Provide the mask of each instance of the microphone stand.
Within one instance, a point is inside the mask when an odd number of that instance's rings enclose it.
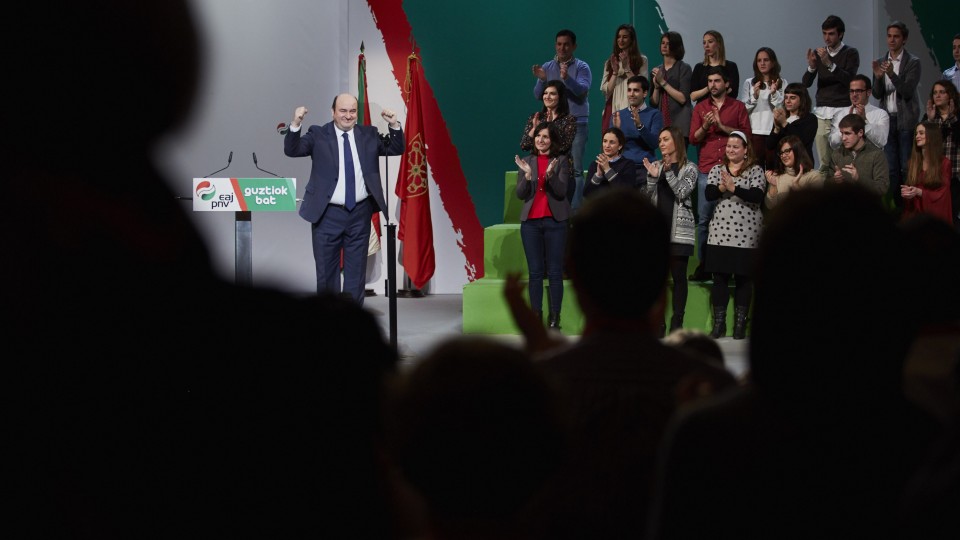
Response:
[[[255,167],[256,168],[261,171],[269,174],[275,177],[280,177],[280,176],[272,172],[266,170],[259,167],[257,157],[255,152],[252,152],[252,156]]]
[[[203,178],[207,178],[224,170],[228,168],[232,161],[233,153],[234,152],[230,151],[228,157],[227,165],[224,167],[218,170],[203,176]],[[176,196],[175,198],[178,200],[193,200],[193,197]]]

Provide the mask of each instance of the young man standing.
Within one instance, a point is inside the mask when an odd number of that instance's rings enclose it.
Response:
[[[839,123],[842,144],[821,165],[820,172],[828,179],[838,182],[858,182],[882,197],[887,191],[889,186],[888,167],[883,152],[873,144],[868,144],[864,135],[865,127],[864,119],[856,114],[847,114]]]
[[[848,91],[849,82],[859,70],[859,53],[857,49],[845,45],[842,40],[845,32],[845,23],[838,17],[830,14],[822,24],[822,33],[825,46],[808,50],[806,55],[808,67],[802,78],[802,82],[808,89],[817,78],[816,106],[813,112],[819,120],[815,144],[820,162],[825,161],[830,154],[828,138],[834,116],[842,109],[850,106]]]
[[[746,108],[742,102],[727,94],[728,78],[726,71],[718,65],[708,69],[707,86],[710,98],[701,100],[695,107],[692,114],[689,141],[699,147],[697,194],[697,236],[699,265],[691,277],[691,281],[705,281],[711,278],[703,269],[704,253],[709,225],[716,202],[707,201],[705,195],[708,174],[713,167],[722,162],[728,136],[733,131],[742,131],[749,138],[751,134],[749,118]]]
[[[850,108],[843,108],[833,119],[832,126],[829,138],[830,146],[834,149],[841,147],[841,137],[839,123],[847,114],[857,114],[865,120],[865,139],[882,150],[887,145],[888,141],[890,118],[887,112],[881,108],[869,104],[869,99],[871,88],[870,80],[866,75],[858,74],[851,80],[849,92],[851,104]]]
[[[629,78],[627,89],[628,107],[615,112],[612,119],[612,125],[622,130],[626,139],[626,144],[623,150],[623,156],[636,163],[636,180],[634,187],[645,188],[647,172],[643,164],[644,157],[652,162],[656,160],[655,154],[658,144],[659,133],[663,126],[663,120],[661,112],[657,109],[647,106],[645,100],[649,90],[649,81],[640,74]]]
[[[573,56],[577,46],[575,33],[567,28],[556,33],[555,51],[557,56],[541,65],[532,65],[532,73],[537,79],[533,91],[535,98],[541,99],[545,83],[551,80],[562,80],[566,88],[570,113],[577,118],[577,132],[571,148],[571,155],[573,162],[573,177],[575,181],[576,189],[572,203],[574,209],[578,208],[582,200],[584,182],[582,161],[587,139],[589,112],[588,92],[592,83],[592,76],[589,64]]]
[[[917,90],[921,74],[921,63],[919,58],[905,50],[904,46],[908,38],[909,30],[903,22],[895,21],[888,25],[887,30],[888,53],[872,63],[874,76],[873,95],[889,116],[889,133],[884,150],[889,167],[890,189],[889,194],[899,212],[904,204],[900,195],[900,186],[904,177],[912,146],[913,131],[920,118],[920,102],[922,98]]]

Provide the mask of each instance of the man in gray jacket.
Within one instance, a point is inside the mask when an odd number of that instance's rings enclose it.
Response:
[[[904,22],[894,21],[887,26],[887,35],[888,53],[873,62],[874,81],[872,94],[878,100],[880,108],[884,109],[889,115],[889,133],[884,151],[888,164],[890,184],[888,195],[894,202],[898,211],[902,209],[902,199],[900,195],[900,187],[903,182],[912,146],[913,130],[919,121],[921,97],[918,92],[918,85],[921,75],[921,63],[918,57],[905,50],[904,45],[908,39],[909,31]]]

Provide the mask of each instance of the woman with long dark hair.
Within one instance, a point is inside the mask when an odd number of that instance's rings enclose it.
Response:
[[[781,139],[779,153],[779,164],[775,170],[771,169],[766,171],[767,190],[765,202],[768,209],[772,209],[784,199],[791,192],[801,188],[823,186],[824,178],[821,172],[814,167],[812,159],[806,150],[801,140],[794,134]]]
[[[910,159],[908,163],[906,184],[900,187],[904,203],[903,217],[907,218],[918,213],[930,213],[952,224],[953,214],[950,185],[951,165],[949,159],[945,157],[940,126],[932,122],[924,122],[917,125],[914,132],[914,142]]]
[[[627,108],[627,80],[636,75],[648,76],[648,64],[647,57],[639,50],[635,28],[630,24],[621,24],[617,29],[613,44],[613,51],[604,64],[603,77],[600,88],[605,97],[605,106],[602,117],[602,129],[606,130],[610,126],[612,112]]]
[[[692,76],[692,71],[690,65],[684,62],[685,51],[682,37],[678,32],[668,31],[661,36],[660,47],[660,52],[663,57],[663,64],[652,69],[651,73],[652,91],[650,95],[650,103],[661,111],[665,127],[676,126],[683,135],[685,147],[688,139],[692,109],[690,95]]]
[[[529,273],[528,292],[532,309],[542,318],[543,283],[545,275],[549,280],[549,328],[560,328],[560,314],[563,295],[563,263],[567,232],[567,221],[572,213],[567,193],[570,176],[569,161],[561,155],[559,146],[560,134],[553,123],[540,123],[533,131],[534,148],[531,154],[522,158],[515,156],[518,172],[516,194],[524,202],[521,214],[521,237]]]
[[[775,52],[770,47],[762,47],[756,52],[753,64],[753,76],[745,80],[740,90],[738,99],[743,102],[748,111],[751,128],[751,145],[756,153],[758,163],[766,169],[773,169],[777,164],[776,156],[772,152],[768,154],[766,140],[773,129],[774,119],[773,110],[783,103],[786,81],[781,78],[780,73],[781,68]]]
[[[790,83],[784,89],[783,106],[773,109],[773,128],[767,139],[767,150],[779,149],[781,139],[792,135],[796,136],[801,140],[808,155],[813,156],[813,146],[818,124],[816,116],[812,112],[812,102],[806,87],[800,83]],[[821,161],[825,158],[821,156]]]

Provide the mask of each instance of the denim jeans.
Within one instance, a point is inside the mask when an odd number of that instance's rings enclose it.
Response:
[[[900,192],[900,187],[903,183],[913,143],[913,126],[898,126],[897,115],[890,115],[888,138],[884,151],[889,169],[889,182],[888,196],[895,204],[897,209],[902,209],[903,204]]]
[[[571,155],[573,162],[572,180],[575,187],[571,205],[574,210],[578,209],[582,203],[583,198],[584,180],[584,176],[583,157],[588,136],[588,123],[578,123],[575,137],[571,149]]]
[[[704,260],[704,250],[706,243],[709,230],[709,225],[714,209],[719,201],[707,201],[705,195],[705,188],[707,184],[708,173],[698,172],[697,191],[697,235],[698,257],[701,265]]]
[[[521,223],[521,236],[529,272],[529,294],[531,309],[542,312],[543,288],[544,277],[549,278],[549,311],[560,313],[563,295],[563,266],[567,233],[567,221],[558,221],[551,217],[529,219]]]

